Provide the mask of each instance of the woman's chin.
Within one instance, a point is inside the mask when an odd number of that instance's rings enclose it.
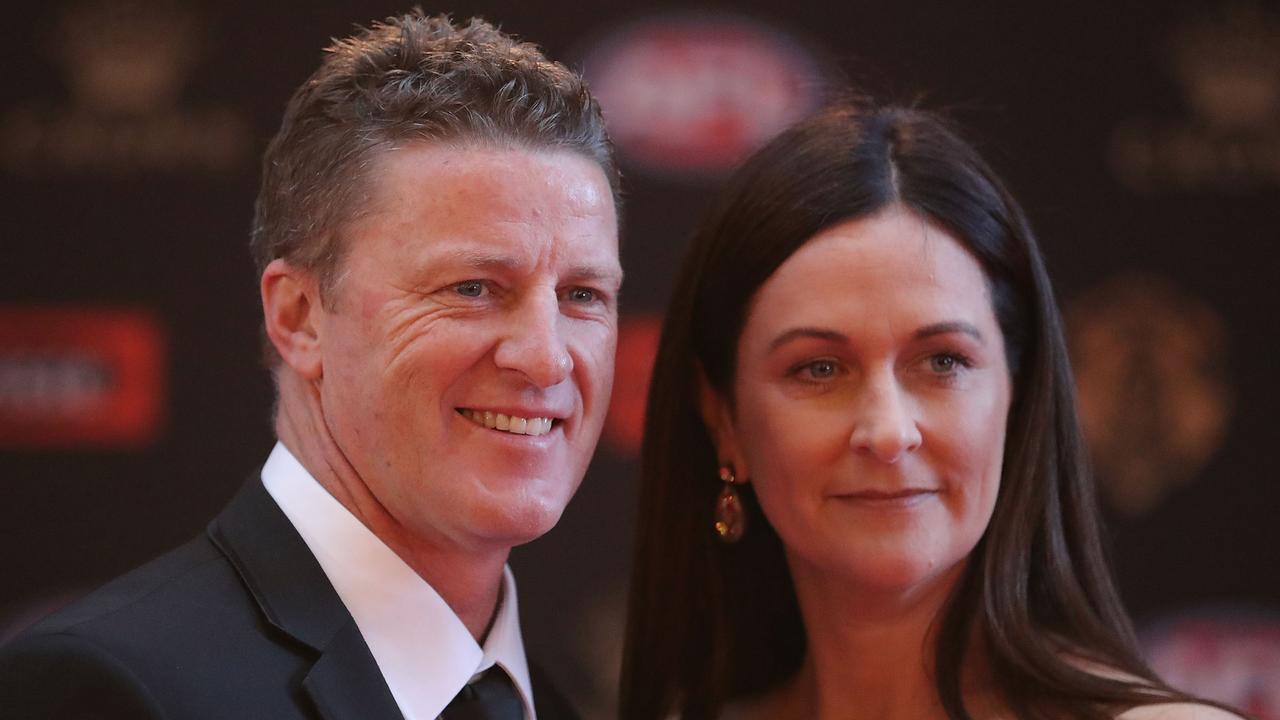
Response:
[[[861,593],[868,593],[889,599],[894,598],[910,599],[941,589],[947,593],[959,575],[959,570],[963,562],[944,565],[935,559],[906,555],[896,557],[882,556],[860,562],[850,568],[846,576],[851,585]]]

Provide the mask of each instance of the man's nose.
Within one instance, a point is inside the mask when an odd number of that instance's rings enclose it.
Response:
[[[892,371],[884,371],[868,379],[855,403],[855,423],[850,436],[850,447],[856,452],[870,455],[886,463],[892,464],[919,447],[923,439],[912,410],[910,399]]]
[[[565,381],[573,371],[574,363],[564,337],[564,318],[560,311],[559,300],[553,292],[524,299],[510,317],[505,334],[495,350],[495,362],[500,368],[513,370],[522,374],[535,386],[541,388],[551,387]]]

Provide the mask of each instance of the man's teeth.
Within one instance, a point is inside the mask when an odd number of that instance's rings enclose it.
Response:
[[[553,419],[543,417],[527,418],[486,411],[480,411],[468,409],[461,409],[461,414],[474,422],[487,428],[518,434],[537,436],[551,431]]]

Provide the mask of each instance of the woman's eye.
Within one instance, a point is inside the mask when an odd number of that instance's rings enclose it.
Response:
[[[465,281],[454,286],[454,290],[460,295],[467,297],[479,297],[483,295],[485,290],[484,284],[480,281]]]
[[[805,365],[800,368],[802,373],[807,379],[816,380],[826,380],[835,377],[838,372],[838,366],[833,360],[818,360]]]
[[[953,374],[966,365],[965,361],[960,357],[951,353],[940,353],[930,357],[928,360],[930,369],[934,372],[941,375],[948,375]]]

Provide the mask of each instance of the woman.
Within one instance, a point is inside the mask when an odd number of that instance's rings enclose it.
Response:
[[[680,273],[658,353],[648,405],[637,550],[623,673],[622,716],[630,720],[681,718],[1234,718],[1165,686],[1143,662],[1104,561],[1093,493],[1081,444],[1061,323],[1040,253],[1021,210],[977,153],[936,117],[919,110],[848,105],[828,110],[781,135],[745,164],[696,236]]]

